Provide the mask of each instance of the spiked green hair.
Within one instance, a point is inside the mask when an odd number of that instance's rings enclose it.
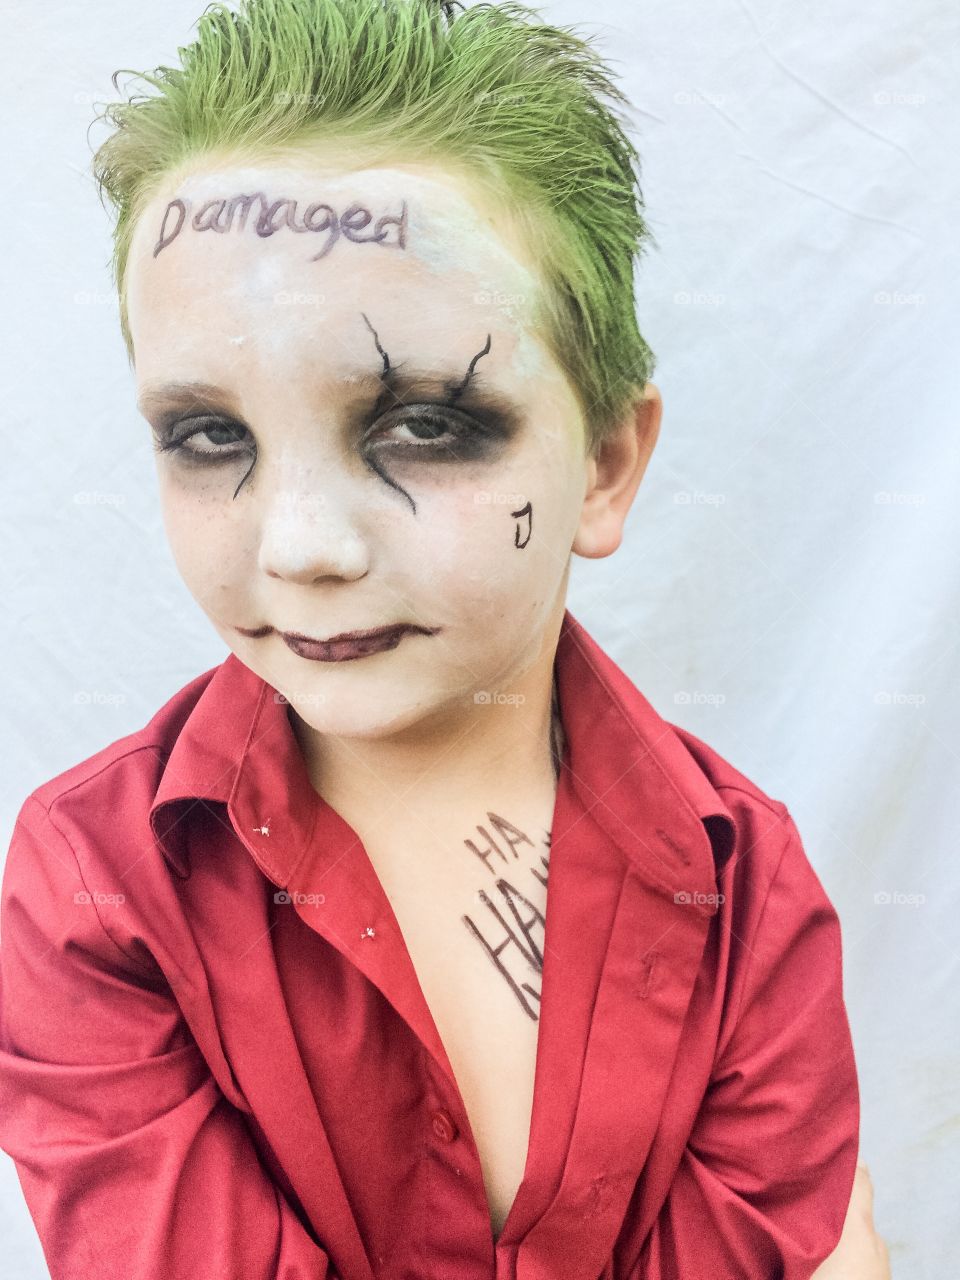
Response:
[[[572,29],[542,24],[537,11],[516,3],[481,3],[469,8],[437,0],[241,0],[236,13],[220,2],[207,5],[197,24],[197,39],[179,52],[180,64],[139,76],[160,92],[107,105],[101,117],[116,128],[94,153],[93,169],[102,202],[105,192],[117,211],[111,269],[120,300],[121,329],[131,363],[135,360],[124,294],[126,265],[137,216],[169,176],[217,154],[248,161],[289,156],[312,146],[348,148],[351,166],[416,159],[436,163],[471,179],[510,214],[543,287],[533,308],[539,336],[565,373],[583,414],[587,445],[592,451],[625,414],[654,369],[654,356],[639,332],[634,308],[633,263],[653,237],[644,222],[637,153],[625,132],[616,106],[627,102],[596,51]]]

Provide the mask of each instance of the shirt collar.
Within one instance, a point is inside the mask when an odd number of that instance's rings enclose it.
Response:
[[[732,815],[674,727],[662,718],[616,664],[565,609],[554,668],[566,744],[564,763],[580,802],[615,844],[651,877],[678,892],[711,892],[718,871],[732,851],[736,830]],[[191,874],[186,841],[192,812],[213,802],[227,807],[216,816],[234,829],[269,879],[286,888],[309,848],[322,801],[317,797],[288,717],[286,699],[232,654],[194,684],[206,683],[172,744],[150,811],[151,828],[167,861],[181,878]]]

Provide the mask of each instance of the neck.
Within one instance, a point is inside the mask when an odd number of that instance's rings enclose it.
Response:
[[[556,639],[544,645],[536,662],[519,678],[510,680],[511,690],[523,696],[510,703],[475,703],[471,699],[454,714],[441,716],[397,734],[374,739],[322,734],[304,722],[291,706],[291,723],[302,751],[314,789],[355,828],[367,823],[371,814],[429,813],[435,822],[462,816],[464,807],[501,806],[555,793],[564,743],[553,674]]]

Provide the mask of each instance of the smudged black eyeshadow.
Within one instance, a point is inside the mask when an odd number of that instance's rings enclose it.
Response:
[[[171,452],[190,462],[199,462],[203,465],[231,460],[256,451],[255,447],[248,444],[228,452],[226,446],[230,444],[243,444],[242,438],[238,436],[233,440],[216,441],[212,439],[211,444],[225,446],[222,452],[197,453],[186,448],[186,442],[195,436],[220,431],[244,432],[248,430],[245,425],[229,418],[213,415],[195,415],[185,419],[175,419],[171,423],[158,425],[154,430],[154,448],[159,453]]]
[[[362,451],[374,450],[402,461],[442,462],[453,463],[486,460],[503,451],[521,428],[523,418],[509,401],[497,395],[478,390],[459,397],[453,406],[449,386],[444,397],[419,396],[407,403],[390,389],[384,389],[371,409],[363,409],[348,417],[349,429]],[[249,427],[235,415],[216,411],[183,416],[183,406],[173,405],[157,415],[153,425],[155,450],[160,453],[172,453],[190,466],[221,466],[242,457],[256,456],[256,445]],[[222,451],[193,452],[185,445],[194,435],[219,431],[235,432],[235,440],[210,441],[224,446]],[[401,423],[408,423],[415,438],[418,429],[423,430],[423,442],[386,439],[389,429]],[[442,437],[435,445],[428,442],[431,427]],[[231,444],[242,445],[244,431],[251,438],[246,447],[226,448]],[[203,407],[195,396],[189,401],[192,409]]]
[[[501,452],[516,435],[520,425],[518,416],[510,409],[478,394],[470,399],[459,398],[454,407],[448,397],[443,399],[418,398],[414,401],[383,408],[383,395],[371,415],[371,426],[361,436],[361,447],[387,453],[400,460],[425,460],[455,463],[484,459]],[[414,440],[388,439],[390,429],[400,424],[406,425]],[[441,438],[433,446],[428,439],[433,427]],[[421,443],[417,442],[418,431],[422,432]]]

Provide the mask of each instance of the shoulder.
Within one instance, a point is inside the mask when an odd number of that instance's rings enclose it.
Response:
[[[767,792],[706,743],[684,728],[671,724],[670,728],[719,798],[734,825],[727,856],[718,870],[718,885],[734,904],[742,924],[754,923],[776,880],[799,879],[804,881],[809,891],[820,895],[823,891],[806,851],[793,816],[785,803]]]
[[[741,985],[751,965],[756,982],[810,944],[803,940],[815,939],[820,959],[809,958],[809,964],[820,963],[840,969],[840,924],[838,914],[819,877],[789,808],[780,800],[769,795],[706,744],[682,728],[672,728],[722,799],[736,829],[732,852],[717,874],[718,910],[716,915],[732,983]]]
[[[679,725],[665,722],[683,747],[695,766],[721,798],[737,824],[782,820],[788,815],[787,807],[781,800],[770,795],[707,743]]]
[[[172,695],[143,727],[120,738],[34,788],[24,800],[16,819],[18,828],[32,815],[35,822],[41,810],[47,822],[69,842],[108,848],[129,839],[147,838],[149,831],[149,814],[166,761],[187,719],[218,667],[213,668],[194,678]]]

